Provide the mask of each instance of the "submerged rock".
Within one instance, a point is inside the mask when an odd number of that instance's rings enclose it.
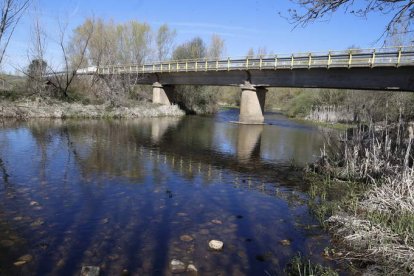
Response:
[[[224,243],[222,241],[216,240],[211,240],[209,243],[209,247],[214,250],[218,250],[216,251],[222,250]]]
[[[21,266],[26,264],[32,261],[33,260],[33,256],[28,254],[21,256],[15,263],[14,261],[14,265],[17,266]]]
[[[182,273],[186,271],[186,265],[182,262],[178,260],[174,259],[173,259],[170,264],[170,268],[172,273]]]
[[[281,240],[280,243],[285,246],[289,246],[291,243],[291,241],[287,239],[283,239],[285,240]]]
[[[11,240],[1,240],[0,243],[1,246],[6,247],[10,247],[14,246],[15,243]]]
[[[35,227],[40,226],[44,224],[44,221],[42,219],[38,219],[29,225],[33,226],[31,227]]]
[[[99,276],[100,270],[100,268],[95,266],[83,266],[81,272],[81,276]]]
[[[189,264],[187,267],[188,276],[189,275],[196,276],[198,273],[198,271],[194,264]]]
[[[17,266],[21,266],[27,263],[28,262],[22,261],[18,261],[14,262],[14,265]]]
[[[194,238],[192,236],[188,235],[182,235],[181,237],[180,235],[180,240],[185,242],[189,242],[194,240]]]

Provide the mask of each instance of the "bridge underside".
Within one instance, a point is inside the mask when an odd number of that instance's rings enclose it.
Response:
[[[200,85],[223,86],[238,86],[242,89],[240,115],[239,119],[241,123],[263,123],[264,119],[263,115],[266,87],[321,88],[371,90],[414,91],[414,75],[412,67],[405,67],[395,68],[391,67],[357,68],[334,68],[328,69],[322,68],[285,70],[255,70],[225,71],[154,73],[143,74],[139,77],[138,84],[153,84],[153,99],[154,103],[165,104],[170,104],[171,94],[175,85]]]
[[[414,91],[414,75],[412,67],[401,67],[397,68],[391,67],[357,68],[337,68],[325,69],[321,68],[288,70],[289,69],[274,70],[224,71],[192,72],[156,73],[144,74],[139,78],[138,83],[143,84],[151,84],[158,82],[164,85],[200,85],[223,86],[238,86],[248,81],[253,85],[257,87],[285,87],[308,88],[323,88],[346,89],[371,90],[381,90]]]

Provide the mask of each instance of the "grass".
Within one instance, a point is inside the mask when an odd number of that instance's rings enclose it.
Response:
[[[326,228],[330,230],[338,244],[344,251],[347,259],[356,260],[366,264],[375,264],[384,275],[407,275],[414,272],[414,171],[410,165],[412,159],[411,146],[414,136],[413,126],[406,124],[394,124],[379,128],[372,124],[368,130],[359,130],[351,137],[346,137],[340,146],[332,149],[331,154],[323,151],[320,160],[308,169],[308,180],[310,184],[309,194],[310,198],[309,205],[311,210]]]
[[[285,275],[292,276],[312,276],[310,275],[317,276],[315,275],[322,276],[338,276],[339,274],[335,271],[332,268],[323,266],[319,264],[315,264],[310,261],[310,260],[305,258],[299,254],[297,256],[293,257],[291,261],[285,270]]]

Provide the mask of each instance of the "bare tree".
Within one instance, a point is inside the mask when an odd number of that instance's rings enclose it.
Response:
[[[209,58],[218,59],[222,58],[224,53],[225,44],[223,39],[218,35],[214,34],[213,36],[212,34],[210,46],[208,48],[207,54]]]
[[[173,43],[176,35],[176,31],[169,28],[167,24],[163,24],[158,30],[156,38],[157,50],[157,55],[158,61],[162,61],[167,59],[170,57],[172,48],[173,48]]]
[[[0,28],[0,64],[2,63],[4,56],[6,50],[14,31],[24,12],[27,8],[29,6],[30,0],[2,0],[1,5]]]
[[[84,39],[76,41],[76,48],[71,47],[67,46],[66,41],[66,36],[67,24],[63,24],[59,23],[60,31],[58,44],[60,49],[62,53],[64,64],[62,70],[57,70],[49,66],[51,73],[50,84],[55,88],[60,97],[67,99],[69,96],[68,91],[78,71],[81,67],[85,65],[85,59],[88,46],[94,31],[93,24],[87,29]]]
[[[45,93],[45,83],[44,78],[47,68],[47,64],[45,60],[46,42],[46,34],[42,26],[39,14],[34,19],[31,31],[31,43],[30,47],[28,51],[28,59],[30,63],[27,70],[22,70],[23,73],[27,75],[27,79],[28,91],[38,95]],[[37,12],[37,8],[35,8],[35,12]]]
[[[311,0],[290,0],[299,5],[305,12],[298,11],[294,9],[289,10],[290,17],[288,18],[297,26],[306,26],[307,24],[331,15],[343,7],[346,13],[353,14],[357,16],[364,17],[371,13],[378,12],[392,15],[391,19],[386,24],[384,32],[382,36],[391,34],[395,26],[399,25],[399,30],[405,34],[413,32],[414,8],[414,0],[366,0],[362,1],[346,0],[321,0],[317,1]]]

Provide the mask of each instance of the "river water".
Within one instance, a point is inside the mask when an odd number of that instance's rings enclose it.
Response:
[[[323,249],[329,245],[329,238],[310,214],[306,202],[306,185],[302,178],[301,170],[295,169],[315,159],[323,144],[323,138],[317,127],[289,120],[279,114],[272,113],[266,114],[266,126],[251,126],[232,124],[238,117],[238,110],[226,110],[212,117],[189,116],[181,118],[162,118],[118,121],[34,120],[23,122],[3,120],[0,131],[0,275],[79,275],[83,265],[99,266],[103,275],[119,275],[127,270],[132,275],[170,275],[170,260],[177,259],[187,264],[193,263],[201,275],[281,275],[292,257],[299,252],[317,262],[329,264],[322,256]],[[218,252],[210,250],[208,244],[213,238],[224,242],[223,250]]]

